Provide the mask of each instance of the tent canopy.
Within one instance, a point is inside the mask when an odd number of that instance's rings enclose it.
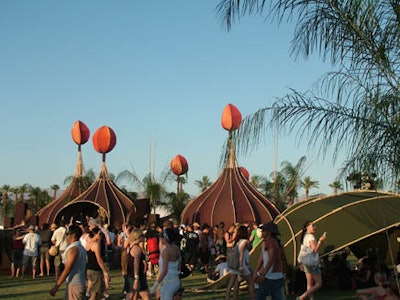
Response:
[[[365,243],[365,239],[388,233],[389,238],[392,233],[400,224],[400,196],[396,194],[386,193],[375,191],[355,191],[332,196],[317,198],[295,204],[282,213],[276,220],[280,231],[289,263],[295,265],[300,246],[300,238],[304,221],[312,221],[317,225],[316,234],[316,239],[326,231],[328,237],[326,241],[323,245],[323,254],[327,255],[349,246],[355,247],[358,242],[364,241],[365,245],[373,248],[380,247],[379,251],[386,259],[388,255],[385,251],[389,251],[388,240],[385,244],[379,245],[375,245],[371,241]],[[359,252],[365,254],[364,248],[359,244]],[[397,253],[398,247],[398,246],[390,251]]]
[[[120,228],[123,223],[127,221],[133,221],[136,210],[133,200],[120,190],[112,181],[109,176],[104,162],[103,161],[100,173],[93,184],[84,192],[64,206],[58,211],[56,218],[68,220],[72,217],[86,218],[87,216],[101,219],[102,222],[107,223],[115,228]]]

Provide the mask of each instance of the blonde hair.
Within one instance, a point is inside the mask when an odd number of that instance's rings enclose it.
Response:
[[[140,242],[139,239],[142,236],[144,236],[143,232],[141,230],[137,229],[133,230],[129,235],[129,242],[132,244],[138,244]]]

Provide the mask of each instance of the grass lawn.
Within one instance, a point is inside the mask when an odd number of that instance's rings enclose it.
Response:
[[[65,284],[62,285],[55,297],[51,297],[48,292],[55,282],[55,277],[40,277],[33,279],[27,275],[24,279],[12,279],[7,276],[3,275],[0,278],[0,299],[5,299],[9,300],[13,299],[24,300],[41,300],[50,299],[59,300],[63,299]],[[206,278],[204,274],[196,273],[195,274],[182,280],[182,283],[185,288],[184,297],[186,299],[197,299],[202,300],[221,299],[225,299],[225,291],[217,291],[197,293],[192,291],[196,287],[204,286],[206,283]],[[322,289],[315,295],[315,299],[322,300],[343,299],[354,299],[354,291],[339,291]],[[119,271],[111,271],[111,280],[110,299],[120,299],[120,294],[123,285],[123,281]],[[248,295],[246,291],[240,291],[240,299],[248,299]],[[295,296],[288,296],[287,299],[291,300],[295,298]],[[149,286],[151,287],[153,280],[149,280]]]

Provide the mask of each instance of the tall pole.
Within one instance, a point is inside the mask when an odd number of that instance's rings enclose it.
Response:
[[[279,122],[278,119],[275,126],[274,145],[274,185],[275,201],[278,201],[278,188],[277,175],[278,153],[279,135]]]

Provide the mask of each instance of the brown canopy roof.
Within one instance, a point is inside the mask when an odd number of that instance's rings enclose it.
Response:
[[[84,183],[84,171],[81,152],[80,147],[78,149],[78,158],[75,172],[71,183],[67,189],[56,199],[41,209],[36,213],[36,217],[38,221],[39,226],[41,226],[45,223],[51,223],[55,222],[58,213],[62,207],[66,205],[75,198],[83,192],[87,187]]]
[[[84,192],[62,208],[59,212],[59,216],[63,217],[67,220],[72,217],[81,219],[87,216],[103,219],[102,221],[116,227],[121,227],[122,224],[127,221],[131,221],[134,216],[136,209],[132,199],[129,197],[118,188],[109,177],[104,161],[103,161],[100,173],[94,183]]]
[[[181,214],[181,221],[185,224],[190,224],[197,222],[201,225],[205,223],[212,225],[216,225],[223,221],[226,225],[234,223],[255,222],[258,224],[265,223],[274,219],[280,212],[271,201],[270,201],[245,179],[245,177],[241,174],[237,165],[233,148],[233,144],[229,141],[229,156],[226,164],[221,174],[218,178],[208,189],[198,196],[190,201]]]

